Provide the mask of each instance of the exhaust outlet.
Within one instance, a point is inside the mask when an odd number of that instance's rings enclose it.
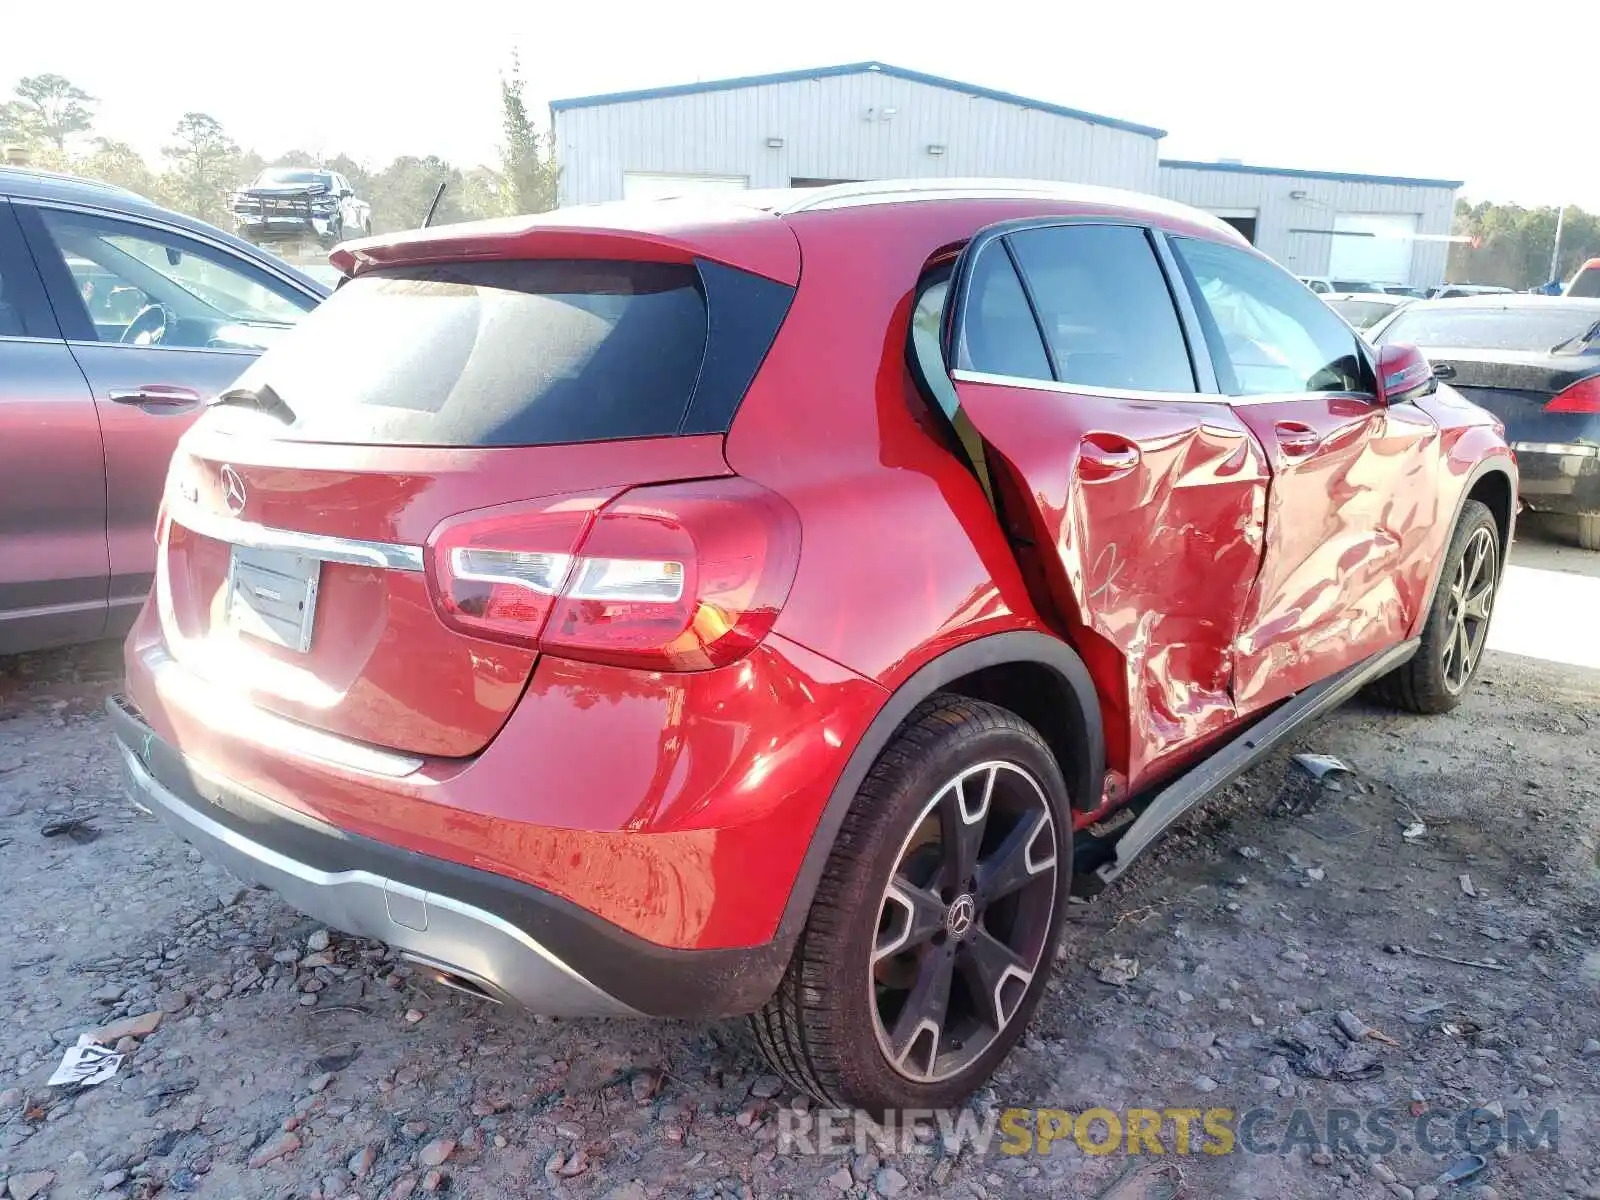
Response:
[[[412,953],[402,953],[402,958],[422,968],[426,975],[435,982],[447,988],[498,1005],[506,1002],[506,997],[494,985],[457,969]]]

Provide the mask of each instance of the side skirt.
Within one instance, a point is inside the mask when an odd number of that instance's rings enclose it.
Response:
[[[1114,881],[1175,822],[1217,790],[1222,788],[1276,748],[1302,726],[1323,717],[1369,683],[1408,661],[1417,652],[1419,641],[1411,640],[1375,655],[1296,694],[1153,798],[1116,844],[1114,859],[1098,867],[1095,873],[1101,885]]]

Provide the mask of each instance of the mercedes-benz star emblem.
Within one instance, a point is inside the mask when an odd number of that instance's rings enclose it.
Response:
[[[963,939],[973,926],[976,918],[976,905],[972,894],[962,894],[951,903],[946,915],[946,928],[951,937],[958,940]]]
[[[230,465],[223,465],[220,470],[219,475],[224,501],[230,513],[237,515],[243,512],[246,505],[246,491],[244,483],[238,472]]]

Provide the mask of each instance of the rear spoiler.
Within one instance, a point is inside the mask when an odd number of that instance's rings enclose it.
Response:
[[[755,208],[708,217],[686,209],[673,214],[667,201],[650,206],[602,205],[544,214],[440,226],[355,240],[336,247],[328,260],[346,276],[381,267],[524,258],[612,259],[643,262],[690,263],[703,259],[752,273],[792,287],[799,283],[801,257],[798,239],[783,219]],[[623,215],[630,220],[609,225],[604,218]]]

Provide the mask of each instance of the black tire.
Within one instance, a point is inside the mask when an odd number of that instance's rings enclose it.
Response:
[[[940,694],[919,705],[873,766],[844,821],[790,963],[775,996],[750,1019],[756,1041],[775,1071],[822,1103],[881,1113],[888,1109],[950,1107],[984,1084],[1021,1035],[1049,979],[1068,894],[1072,861],[1070,808],[1062,773],[1038,731],[1007,709],[959,696]],[[969,880],[960,891],[940,887],[961,855],[946,856],[946,801],[953,787],[960,822],[979,829],[969,837]],[[942,954],[947,999],[930,1040],[912,1001]],[[917,908],[902,899],[915,862],[935,864],[915,892],[923,913],[943,913],[918,925]],[[896,1067],[889,1047],[907,1024],[915,1028]],[[970,817],[965,781],[982,791],[981,813]],[[913,1051],[925,1060],[926,1068],[907,1074]],[[1047,864],[1043,841],[1047,823],[1053,860]],[[903,914],[904,933],[892,929],[894,913]],[[884,1013],[903,992],[898,1013]],[[885,982],[909,974],[915,984]],[[996,957],[996,943],[1012,958]]]
[[[1577,542],[1580,548],[1593,551],[1600,551],[1600,513],[1580,514],[1576,519],[1577,525]]]
[[[1415,656],[1376,683],[1372,690],[1374,697],[1396,708],[1419,714],[1440,714],[1454,709],[1463,698],[1482,663],[1495,599],[1498,595],[1503,555],[1498,528],[1492,513],[1484,504],[1470,499],[1465,505],[1445,555],[1437,587]],[[1463,598],[1456,587],[1469,551],[1485,541],[1490,555],[1486,565],[1492,572],[1487,607],[1479,627],[1468,633],[1467,645],[1471,649],[1464,678],[1460,678],[1456,656],[1462,653],[1457,620]]]

